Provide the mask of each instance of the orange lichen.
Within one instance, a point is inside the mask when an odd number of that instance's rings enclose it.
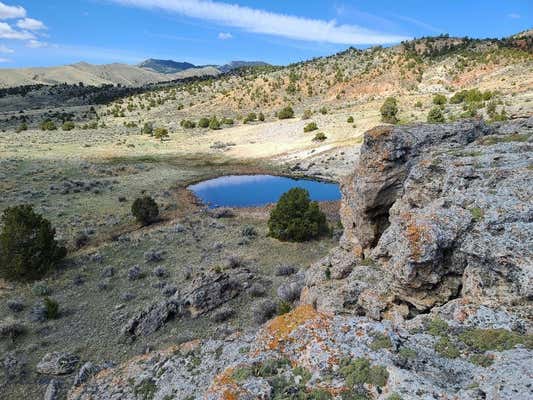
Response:
[[[241,394],[243,394],[243,390],[237,383],[234,379],[232,375],[233,375],[234,368],[228,368],[220,374],[215,377],[211,386],[208,391],[210,393],[220,393],[223,400],[237,400],[242,397]]]
[[[427,227],[423,225],[412,222],[407,225],[406,232],[406,236],[408,240],[411,251],[412,256],[415,260],[420,258],[422,251],[422,240],[429,240],[429,233]]]
[[[279,349],[281,343],[287,340],[290,335],[293,331],[304,323],[310,321],[315,320],[315,322],[323,321],[326,319],[326,315],[315,310],[312,305],[301,305],[288,313],[277,317],[268,322],[265,328],[266,334],[270,337],[267,346],[270,350]]]

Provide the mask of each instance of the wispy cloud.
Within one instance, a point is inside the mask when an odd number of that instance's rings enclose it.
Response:
[[[47,47],[48,45],[48,43],[31,39],[33,40],[29,40],[26,44],[26,47],[31,48],[38,48]]]
[[[0,44],[0,53],[7,54],[15,53],[13,52],[15,51],[11,49],[4,45]]]
[[[2,2],[0,2],[0,19],[4,19],[23,18],[26,16],[26,11],[23,7],[19,6],[11,6],[7,5]]]
[[[228,40],[233,38],[233,35],[231,33],[221,32],[218,34],[218,38],[222,40]]]
[[[434,26],[414,18],[405,16],[397,15],[394,16],[399,19],[417,26],[431,32],[436,33],[445,33],[445,30]]]
[[[516,19],[520,19],[521,17],[521,15],[517,13],[510,13],[507,15],[509,18]]]
[[[31,32],[25,31],[18,31],[14,29],[8,24],[4,22],[0,22],[0,39],[23,40],[28,40],[36,38]]]
[[[44,30],[46,27],[43,22],[40,21],[32,18],[25,18],[23,19],[18,21],[17,23],[17,27],[27,30],[32,31]]]
[[[6,58],[0,58],[0,63],[4,63],[11,62],[11,60]]]
[[[249,32],[283,37],[300,40],[341,44],[382,44],[399,42],[410,38],[405,36],[390,34],[369,29],[356,25],[340,25],[334,20],[328,21],[275,13],[243,6],[208,0],[108,0],[124,5],[149,9],[153,9],[176,13],[189,17],[206,20],[223,25],[242,29]]]

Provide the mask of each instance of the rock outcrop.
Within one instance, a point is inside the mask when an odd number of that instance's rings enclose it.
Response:
[[[177,318],[185,316],[194,318],[218,307],[240,294],[243,290],[249,286],[253,278],[253,274],[249,270],[243,269],[230,270],[223,272],[210,272],[196,277],[189,286],[171,296],[170,298],[150,305],[136,313],[126,324],[122,329],[122,333],[126,339],[134,339],[138,336],[147,336],[158,330],[171,318]]]
[[[531,318],[533,263],[533,118],[487,126],[479,121],[405,127],[379,127],[368,132],[353,176],[343,184],[343,223],[345,230],[339,247],[307,269],[298,307],[265,323],[256,333],[236,333],[224,339],[199,340],[140,357],[113,369],[104,370],[69,392],[69,400],[104,399],[170,398],[219,400],[248,399],[451,399],[474,400],[528,399],[533,397],[533,326]],[[139,313],[124,330],[128,335],[141,336],[153,332],[171,315],[200,313],[218,307],[240,289],[233,276],[204,277],[188,291]],[[238,282],[249,282],[247,271],[241,270]]]
[[[516,305],[531,299],[533,272],[532,240],[533,236],[533,175],[532,171],[533,147],[533,118],[496,125],[487,126],[481,121],[465,122],[443,125],[423,125],[403,127],[377,127],[366,134],[359,161],[354,173],[343,186],[342,216],[345,229],[340,248],[335,250],[331,256],[312,267],[308,275],[308,290],[304,292],[304,300],[327,302],[320,287],[332,285],[321,271],[342,269],[351,272],[345,282],[334,284],[345,289],[367,273],[365,269],[353,268],[359,265],[374,265],[379,271],[381,282],[366,284],[372,288],[350,302],[359,303],[361,312],[380,318],[386,309],[395,309],[404,304],[402,314],[422,312],[458,297],[467,297],[477,302],[491,301],[499,304]],[[373,304],[365,309],[364,302]]]

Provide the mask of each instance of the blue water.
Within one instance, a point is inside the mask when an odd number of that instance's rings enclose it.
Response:
[[[308,190],[312,200],[321,201],[340,200],[341,196],[338,184],[321,182],[304,179],[295,179],[284,177],[265,175],[232,175],[217,178],[201,182],[197,184],[189,186],[189,189],[205,204],[211,208],[222,207],[239,207],[260,206],[277,202],[282,194],[292,188],[298,187],[303,188]]]

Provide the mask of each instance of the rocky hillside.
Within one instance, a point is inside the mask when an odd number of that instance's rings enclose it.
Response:
[[[533,118],[489,125],[476,120],[440,125],[382,126],[367,132],[353,175],[344,182],[342,207],[344,234],[338,248],[306,270],[305,285],[294,309],[267,322],[258,332],[236,332],[215,339],[191,341],[159,352],[150,352],[117,367],[87,363],[79,371],[69,395],[70,399],[326,399],[528,399],[532,397],[533,342],[531,317],[532,257]],[[246,282],[247,272],[238,267],[208,284],[208,275],[192,290],[142,310],[123,326],[121,340],[149,337],[171,318],[179,318],[219,306]],[[42,361],[45,368],[61,364],[69,355],[57,353]],[[51,396],[57,389],[53,380],[47,389]],[[300,281],[294,280],[293,290],[301,290]]]
[[[147,103],[148,96],[133,96],[109,105],[109,110],[119,109],[128,121],[140,122],[154,120],[174,130],[176,117],[190,119],[213,115],[226,116],[240,121],[250,112],[264,114],[268,117],[289,104],[297,114],[310,116],[352,111],[358,120],[376,116],[383,101],[388,95],[399,98],[400,123],[412,123],[426,120],[434,95],[438,93],[450,97],[464,89],[476,89],[494,94],[494,100],[499,113],[503,108],[510,117],[528,116],[532,109],[533,57],[530,36],[500,40],[479,40],[443,37],[419,39],[388,48],[376,47],[364,50],[352,48],[337,54],[283,67],[262,66],[246,68],[211,79],[155,89],[149,97],[156,100],[156,107]],[[480,112],[486,115],[488,102],[482,101],[472,105],[449,103],[442,110],[445,120],[455,120]],[[377,121],[372,121],[365,130],[375,125]],[[138,111],[140,107],[143,111],[140,120]]]

